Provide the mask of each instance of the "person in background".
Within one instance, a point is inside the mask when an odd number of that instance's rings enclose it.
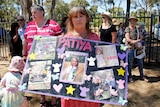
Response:
[[[112,43],[116,43],[117,37],[117,31],[115,25],[113,25],[112,20],[111,13],[109,12],[104,12],[102,15],[102,19],[103,21],[101,26],[99,30],[100,34],[100,37],[101,41],[109,42]]]
[[[34,36],[57,36],[61,34],[61,28],[56,21],[49,19],[45,19],[44,14],[45,16],[45,12],[43,7],[39,5],[34,5],[32,6],[31,7],[32,21],[28,23],[26,28],[24,36],[23,53],[23,58],[26,59],[31,46],[34,38]],[[41,107],[45,107],[46,105],[45,97],[43,94],[41,97],[40,105]],[[51,104],[52,107],[56,106],[56,98],[54,97],[52,97]]]
[[[68,17],[66,16],[67,17],[63,17],[60,25],[62,30],[62,35],[63,35],[67,32],[66,27],[68,21]]]
[[[123,23],[120,23],[118,27],[117,34],[117,43],[121,44],[124,37],[125,32],[125,28]]]
[[[77,7],[73,7],[69,12],[68,19],[67,28],[67,32],[64,36],[66,37],[75,38],[87,39],[94,40],[99,40],[98,35],[95,33],[91,32],[91,30],[89,28],[89,23],[90,19],[88,14],[84,7],[78,6]],[[90,102],[77,100],[67,99],[63,99],[62,97],[61,102],[61,107],[100,107],[100,105],[101,104],[97,103]]]
[[[23,69],[25,64],[22,58],[23,57],[17,56],[13,56],[11,60],[11,62],[8,68],[9,72],[6,73],[3,77],[0,83],[0,87],[4,87],[1,90],[1,103],[2,107],[22,107],[23,103],[24,103],[24,99],[23,92],[22,92],[17,89],[19,89],[18,87],[20,83],[22,73],[21,72]]]
[[[138,20],[136,17],[130,17],[128,21],[129,21],[129,25],[130,26],[126,27],[125,32],[125,36],[128,46],[128,51],[129,49],[128,54],[128,68],[129,78],[129,82],[133,82],[132,71],[133,64],[134,58],[134,50],[140,48],[137,44],[141,43],[141,41],[143,37],[140,31],[138,29],[137,31],[136,24]],[[137,61],[140,74],[141,79],[147,82],[148,82],[148,79],[144,76],[143,71],[143,59],[136,59]]]
[[[19,25],[18,33],[20,36],[23,44],[24,40],[24,34],[27,24],[25,24],[25,20],[23,16],[18,16],[17,18],[17,22]]]
[[[143,37],[142,41],[141,41],[143,46],[147,45],[146,44],[146,43],[145,39],[147,34],[145,33],[147,33],[145,28],[145,24],[142,22],[140,22],[139,25],[139,29],[141,32]]]
[[[5,39],[7,32],[4,27],[0,26],[0,44],[4,44],[5,40]]]
[[[19,26],[17,22],[15,22],[11,24],[11,29],[10,33],[11,41],[11,46],[9,47],[13,47],[11,49],[11,56],[13,57],[14,56],[18,56],[16,55],[21,56],[22,56],[22,41],[19,34],[18,35],[18,30]]]

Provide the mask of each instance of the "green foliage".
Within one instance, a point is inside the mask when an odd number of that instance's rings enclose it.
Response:
[[[0,20],[4,22],[11,22],[15,21],[16,16],[17,18],[18,12],[18,11],[15,6],[15,1],[11,0],[0,0],[0,9],[1,7],[0,12],[1,16],[0,14]]]
[[[71,8],[75,6],[79,6],[88,7],[89,5],[89,3],[85,0],[72,0],[69,7]]]

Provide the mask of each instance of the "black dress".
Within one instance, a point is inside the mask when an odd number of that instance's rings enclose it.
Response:
[[[111,33],[113,32],[117,32],[116,27],[113,25],[111,25],[111,27],[107,29],[102,29],[102,25],[101,27],[99,31],[100,31],[100,37],[101,41],[110,42],[112,42],[112,37]]]

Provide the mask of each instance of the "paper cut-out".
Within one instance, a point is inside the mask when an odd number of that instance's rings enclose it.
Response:
[[[125,87],[124,86],[125,80],[120,79],[116,81],[118,85],[119,90],[120,89],[124,89]]]
[[[80,96],[85,97],[86,97],[86,93],[91,89],[84,87],[80,87],[81,92],[80,95]]]
[[[89,61],[89,66],[95,66],[95,62],[93,62],[97,59],[95,58],[91,57],[86,59]]]
[[[71,86],[73,85],[68,86],[70,87],[66,87],[67,93],[68,94],[74,95],[73,94],[73,93],[75,90],[76,89]]]
[[[32,52],[29,56],[30,60],[34,60],[35,58],[35,54],[33,53]]]
[[[53,87],[56,91],[58,94],[60,92],[63,86],[63,84],[60,84],[56,85],[58,84],[53,84]]]
[[[122,67],[119,69],[117,69],[118,73],[118,75],[120,75],[124,76],[125,69],[124,71]]]
[[[122,53],[118,53],[118,57],[122,60],[126,57],[126,54],[124,53],[120,54]]]
[[[55,63],[57,64],[52,64],[52,65],[54,68],[54,72],[60,72],[60,70],[61,64]]]

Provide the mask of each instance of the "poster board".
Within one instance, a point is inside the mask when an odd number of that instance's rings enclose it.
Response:
[[[21,91],[27,92],[44,95],[51,96],[74,99],[85,101],[104,103],[110,104],[123,105],[127,104],[127,82],[128,84],[127,73],[128,62],[127,53],[127,46],[118,44],[112,44],[105,42],[95,41],[83,39],[77,39],[62,37],[40,37],[36,36],[32,45],[30,52],[28,56],[23,74],[21,83],[19,87]]]

